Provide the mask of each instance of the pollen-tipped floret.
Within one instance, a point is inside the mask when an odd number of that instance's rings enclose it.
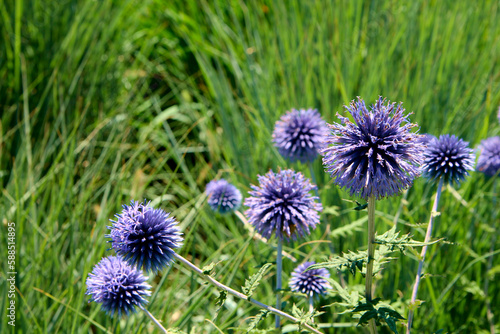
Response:
[[[432,137],[427,143],[427,147],[424,151],[424,161],[422,166],[422,170],[425,177],[434,180],[438,179],[442,177],[445,183],[458,183],[464,179],[468,174],[468,170],[473,170],[474,160],[473,150],[468,147],[468,143],[453,135],[442,135],[438,138]]]
[[[289,285],[292,291],[300,292],[308,295],[309,296],[324,294],[327,289],[331,289],[331,285],[329,283],[325,278],[329,278],[330,274],[328,270],[324,268],[314,269],[307,271],[305,270],[310,266],[315,264],[315,262],[305,262],[297,267],[292,273]]]
[[[499,173],[500,167],[500,136],[492,137],[486,139],[481,142],[478,149],[480,153],[477,164],[477,170],[484,173],[487,176],[491,177]]]
[[[87,289],[86,294],[91,296],[90,301],[94,301],[101,304],[102,309],[111,315],[118,314],[118,316],[135,312],[135,306],[141,307],[147,303],[145,296],[151,296],[151,286],[146,283],[147,277],[145,277],[141,271],[131,266],[120,258],[111,255],[110,257],[104,258],[97,264],[89,275],[86,281]]]
[[[324,165],[336,184],[349,190],[351,195],[357,195],[365,199],[374,195],[377,199],[397,194],[411,185],[414,179],[420,175],[419,166],[422,160],[422,151],[425,146],[422,142],[421,136],[409,131],[418,125],[410,123],[407,117],[403,115],[405,110],[402,105],[388,102],[381,98],[371,107],[371,112],[367,109],[363,100],[359,98],[357,102],[352,101],[350,105],[345,107],[354,119],[354,123],[347,118],[337,115],[341,120],[342,124],[334,123],[330,125],[331,133],[327,138],[328,147],[322,150]]]
[[[161,270],[172,262],[175,251],[174,249],[179,248],[182,244],[183,239],[176,222],[174,218],[170,218],[168,213],[160,209],[154,209],[147,202],[141,203],[132,201],[130,206],[124,205],[123,210],[121,214],[116,215],[117,219],[109,228],[111,233],[106,236],[111,238],[111,243],[117,254],[123,257],[129,264],[134,265],[147,271],[151,271],[155,272]]]
[[[319,211],[323,210],[320,203],[315,202],[318,198],[308,193],[316,188],[313,184],[300,173],[289,170],[281,170],[277,173],[270,171],[264,176],[258,176],[259,186],[251,185],[250,197],[246,199],[244,204],[250,208],[245,212],[250,223],[255,227],[256,231],[266,238],[270,238],[274,234],[277,238],[284,239],[295,239],[297,235],[300,237],[310,234],[310,230],[315,228],[319,221]]]
[[[205,191],[208,197],[208,203],[212,210],[219,213],[223,214],[231,212],[236,210],[241,206],[242,196],[240,192],[236,187],[223,179],[219,180],[213,180],[208,183]]]
[[[294,161],[299,160],[303,163],[315,160],[319,153],[319,150],[324,147],[324,140],[329,131],[325,121],[321,117],[319,113],[316,109],[303,109],[299,110],[293,109],[283,115],[276,123],[272,137],[275,145],[278,149],[280,154],[284,157]]]

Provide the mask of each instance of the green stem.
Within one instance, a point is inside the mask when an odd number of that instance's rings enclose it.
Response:
[[[366,271],[365,284],[365,297],[367,302],[371,302],[373,295],[372,296],[373,274],[373,270],[375,251],[375,203],[376,201],[375,196],[371,195],[368,200],[368,255]],[[371,333],[373,334],[377,333],[377,330],[375,320],[371,319],[369,322],[369,328]]]
[[[435,212],[437,212],[439,202],[441,195],[443,183],[443,178],[440,178],[435,198],[430,217],[428,225],[424,242],[427,243],[430,241],[432,232],[435,215]],[[422,249],[421,254],[421,258],[418,269],[412,294],[410,305],[414,306],[415,304],[419,286],[426,254],[428,247],[426,244]],[[412,309],[409,310],[407,329],[406,333],[410,334],[413,320],[414,312]]]
[[[277,264],[276,286],[276,309],[281,310],[281,301],[282,279],[282,244],[283,240],[282,239],[278,237],[277,257],[276,266]],[[275,328],[280,328],[280,316],[276,314],[275,323]]]

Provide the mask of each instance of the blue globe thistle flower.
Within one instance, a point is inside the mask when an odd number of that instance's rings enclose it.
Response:
[[[182,244],[183,239],[176,222],[174,218],[169,218],[169,214],[161,209],[155,209],[149,206],[149,203],[141,203],[132,201],[130,206],[124,205],[123,210],[121,214],[116,215],[117,219],[109,228],[111,233],[105,236],[111,238],[111,243],[117,254],[123,257],[129,264],[134,265],[147,271],[151,271],[155,272],[161,270],[172,262],[175,251],[174,249],[179,248]]]
[[[87,278],[86,282],[87,288],[86,294],[91,296],[90,300],[101,304],[102,309],[112,316],[116,313],[120,316],[124,313],[127,315],[132,312],[136,312],[135,307],[138,306],[143,307],[148,301],[143,297],[151,295],[151,286],[146,283],[147,277],[145,277],[141,271],[131,266],[120,258],[114,256],[110,256],[102,259],[94,268]]]
[[[317,187],[313,184],[300,173],[289,170],[280,170],[276,174],[271,170],[264,176],[258,176],[259,186],[251,185],[250,197],[246,199],[244,204],[250,208],[245,212],[250,223],[255,227],[256,231],[266,238],[270,238],[274,232],[277,238],[295,239],[297,235],[301,237],[310,234],[310,230],[315,228],[319,221],[319,213],[322,209],[321,204],[314,201],[319,197],[312,196],[309,192]]]
[[[212,210],[221,214],[229,213],[236,210],[240,207],[242,199],[242,195],[238,189],[227,181],[223,179],[218,180],[212,180],[207,184],[205,192],[208,197],[208,203]]]
[[[459,184],[468,174],[467,170],[473,170],[474,160],[473,150],[468,147],[468,143],[453,135],[442,135],[438,138],[434,137],[427,142],[427,147],[424,151],[424,161],[421,167],[425,177],[434,180],[438,179],[442,177],[445,183],[455,183]]]
[[[295,268],[291,275],[291,278],[289,282],[289,285],[292,291],[300,292],[305,294],[309,296],[325,294],[326,290],[332,288],[328,281],[324,278],[329,278],[330,274],[328,270],[324,268],[314,269],[307,271],[305,270],[310,266],[315,264],[315,262],[306,262]]]
[[[272,137],[275,145],[278,149],[280,154],[284,157],[294,161],[299,160],[303,163],[314,161],[318,155],[320,150],[325,146],[323,142],[329,131],[326,123],[321,117],[319,113],[316,109],[303,109],[299,110],[293,109],[286,113],[276,122]]]
[[[495,175],[499,172],[500,168],[500,136],[496,136],[485,139],[481,142],[478,148],[480,152],[479,158],[477,164],[477,170],[483,172],[486,176],[491,177]]]
[[[334,123],[329,125],[332,132],[327,138],[327,144],[332,145],[322,150],[324,165],[336,184],[343,188],[349,189],[351,195],[355,194],[365,199],[374,196],[378,199],[396,194],[410,186],[414,178],[418,177],[420,173],[419,166],[422,160],[422,151],[425,146],[422,142],[421,136],[409,131],[418,125],[410,123],[407,117],[403,115],[404,109],[400,103],[397,107],[389,101],[385,104],[385,99],[380,98],[371,108],[371,112],[367,109],[363,100],[359,98],[357,102],[353,100],[349,106],[344,106],[354,119],[354,123],[348,119],[337,114],[343,124]]]

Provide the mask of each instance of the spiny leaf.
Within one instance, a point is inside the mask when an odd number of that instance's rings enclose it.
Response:
[[[221,261],[218,262],[212,262],[208,265],[207,265],[202,268],[203,274],[208,275],[210,275],[209,276],[213,274],[213,271],[217,264],[218,265]]]
[[[394,251],[395,248],[399,249],[401,253],[405,253],[406,248],[411,247],[411,248],[424,246],[434,244],[438,242],[443,239],[439,239],[431,242],[422,242],[416,241],[411,238],[410,234],[406,234],[401,237],[398,236],[400,232],[396,232],[396,228],[395,226],[386,232],[382,235],[375,237],[375,243],[386,245],[390,251]]]
[[[213,322],[217,318],[219,313],[223,306],[227,298],[227,293],[225,290],[221,290],[219,296],[216,300],[216,304],[217,308],[215,312],[215,314],[213,318]]]
[[[360,313],[361,316],[359,320],[358,325],[364,325],[368,324],[368,320],[375,319],[377,324],[381,321],[386,322],[389,327],[394,333],[398,334],[396,326],[396,321],[404,319],[399,313],[390,307],[390,305],[384,303],[379,305],[380,298],[376,298],[370,302],[361,302],[351,311],[354,313]]]
[[[267,272],[268,270],[272,265],[271,263],[266,263],[266,264],[262,266],[258,272],[245,281],[245,286],[241,288],[243,289],[243,292],[249,299],[257,287],[259,285],[260,281]]]
[[[247,329],[247,334],[255,330],[259,322],[266,318],[269,313],[269,311],[262,309],[257,316],[255,316],[249,324],[249,326]]]
[[[312,311],[314,312],[307,312],[303,310],[298,308],[295,304],[293,304],[292,309],[292,315],[295,317],[299,320],[298,327],[298,329],[299,333],[302,329],[303,324],[308,324],[311,326],[316,327],[315,323],[312,320],[313,318],[318,316],[324,313],[325,312],[321,312],[314,310]]]

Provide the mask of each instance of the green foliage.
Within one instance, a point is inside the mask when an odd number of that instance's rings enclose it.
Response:
[[[303,328],[304,325],[307,324],[318,329],[317,324],[314,323],[313,319],[318,316],[324,313],[325,312],[319,312],[315,310],[312,311],[314,312],[307,312],[302,309],[298,308],[295,304],[293,304],[291,314],[299,320],[298,325],[298,331],[300,332]]]
[[[250,299],[253,293],[260,283],[261,280],[270,268],[272,265],[272,263],[266,263],[261,267],[257,273],[251,276],[250,277],[250,278],[245,280],[245,286],[242,287],[243,293]]]
[[[416,241],[412,239],[409,233],[399,237],[400,231],[396,232],[396,228],[395,226],[386,232],[382,235],[377,235],[375,238],[375,243],[387,246],[391,252],[397,248],[401,253],[405,254],[406,248],[421,247],[427,245],[431,245],[436,243],[442,240],[442,239],[435,240],[430,242],[422,242]]]
[[[218,317],[219,313],[223,307],[225,302],[227,298],[227,293],[225,290],[221,290],[220,289],[218,298],[216,300],[215,304],[217,307],[214,315],[213,318],[214,322],[217,317]]]
[[[367,301],[361,302],[352,310],[352,313],[358,313],[360,316],[359,320],[358,325],[367,325],[370,319],[374,319],[377,325],[381,325],[381,322],[385,322],[393,333],[399,334],[396,327],[396,322],[399,320],[404,320],[404,318],[396,311],[386,304],[380,303],[380,298],[376,298],[371,301]]]
[[[255,333],[257,328],[257,326],[262,320],[266,318],[269,313],[269,311],[263,309],[261,310],[260,310],[257,316],[253,317],[252,321],[250,322],[246,332],[247,334],[250,333]]]
[[[232,287],[241,286],[259,264],[271,261],[272,245],[252,240],[236,215],[216,216],[205,206],[204,187],[214,177],[228,178],[245,194],[268,169],[293,168],[310,177],[308,166],[283,160],[270,141],[274,123],[289,108],[317,108],[328,123],[338,121],[337,114],[345,115],[342,105],[361,95],[370,105],[379,94],[403,103],[424,134],[452,133],[471,143],[474,149],[483,138],[500,134],[496,113],[500,100],[498,77],[500,70],[500,7],[497,1],[485,0],[472,7],[468,1],[286,1],[251,1],[75,0],[56,1],[20,0],[0,2],[0,235],[6,235],[6,222],[16,222],[18,310],[15,328],[0,320],[0,333],[150,333],[150,322],[141,312],[120,320],[108,316],[85,295],[85,279],[100,258],[113,254],[104,238],[110,220],[128,201],[146,199],[172,213],[184,231],[185,242],[179,253],[197,264],[223,261],[217,268],[218,280]],[[414,327],[424,334],[443,328],[443,332],[490,333],[486,304],[480,295],[486,276],[492,278],[486,295],[494,306],[499,305],[498,253],[488,273],[486,253],[500,249],[500,238],[494,239],[498,214],[498,184],[495,192],[492,181],[475,172],[457,188],[447,188],[440,201],[440,217],[432,234],[450,239],[431,248],[418,298],[425,301],[416,312]],[[218,291],[205,284],[177,263],[147,280],[154,288],[147,308],[168,328],[177,328],[188,333],[219,333],[207,320],[216,315]],[[324,211],[320,225],[311,236],[284,246],[299,261],[337,255],[366,246],[366,231],[353,226],[324,239],[322,232],[351,225],[367,215],[341,200],[350,196],[332,183],[318,158],[312,165]],[[426,179],[417,179],[404,197],[387,198],[377,203],[377,231],[385,231],[397,221],[401,234],[411,233],[416,240],[423,240],[434,188]],[[409,300],[418,262],[409,257],[402,257],[376,279],[376,293],[389,301]],[[217,318],[217,327],[227,333],[256,313],[255,308],[228,296]],[[321,324],[347,327],[323,327],[325,332],[359,333],[361,328],[350,327],[351,315],[335,313],[336,303],[317,319]],[[356,306],[362,293],[362,276],[344,275],[345,292]],[[272,280],[262,279],[254,298],[271,305],[275,302]],[[322,305],[345,301],[337,291],[321,299]],[[5,276],[5,266],[0,271],[0,291],[7,291]],[[298,263],[283,260],[285,277]],[[269,328],[274,320],[267,316],[259,327]],[[8,299],[0,296],[0,308],[6,310]],[[7,249],[6,238],[0,238],[0,252]],[[381,255],[389,245],[377,246]]]
[[[352,235],[355,233],[362,231],[364,226],[365,226],[367,221],[367,217],[366,216],[353,222],[334,229],[330,234],[331,238],[333,239],[344,238]]]

